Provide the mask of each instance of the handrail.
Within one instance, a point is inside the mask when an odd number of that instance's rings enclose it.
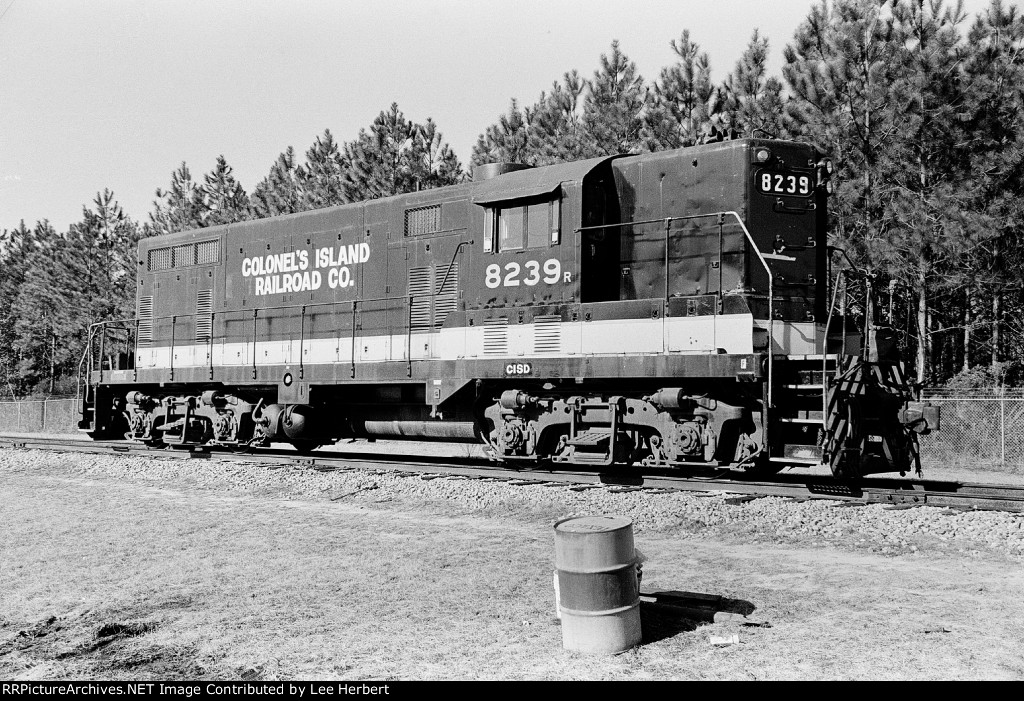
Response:
[[[357,314],[357,301],[353,301],[351,308],[351,330],[350,369],[350,377],[354,379],[356,375],[356,336]]]
[[[101,383],[103,380],[103,364],[105,345],[106,334],[105,332],[100,335],[99,344],[99,379]]]
[[[407,358],[407,375],[411,377],[412,372],[411,339],[412,331],[411,318],[413,301],[422,298],[434,298],[443,290],[451,274],[455,259],[462,247],[471,242],[461,242],[457,247],[438,291],[404,297],[383,296],[365,299],[339,300],[228,310],[211,313],[211,325],[210,338],[206,341],[210,358],[209,368],[210,380],[214,377],[213,344],[215,336],[212,323],[217,314],[226,319],[230,314],[236,314],[241,318],[251,311],[253,323],[253,344],[252,379],[258,378],[258,365],[256,355],[256,344],[258,337],[258,321],[260,312],[277,311],[299,309],[301,318],[299,360],[299,378],[304,379],[304,367],[305,319],[309,307],[333,307],[331,313],[338,313],[337,305],[348,305],[351,309],[351,340],[350,377],[355,378],[357,364],[356,357],[357,323],[359,306],[375,302],[399,302],[407,305],[409,313],[406,350]],[[108,328],[135,326],[136,330],[134,354],[138,352],[137,344],[139,317],[133,317],[95,322],[89,326],[89,340],[79,366],[79,384],[93,339],[98,332],[103,339]],[[170,370],[173,381],[173,353],[175,342],[176,323],[179,319],[196,318],[200,316],[200,312],[147,317],[147,321],[153,322],[170,320],[172,325]],[[137,380],[137,363],[136,359],[136,376]]]
[[[462,247],[473,243],[473,241],[463,241],[458,244],[450,262],[446,270],[445,275],[441,283],[433,295],[434,296],[440,295],[443,292],[444,288],[455,262],[455,260],[461,251]],[[410,331],[411,329],[411,320],[410,322]],[[411,308],[411,301],[410,303],[410,310]]]
[[[209,364],[209,378],[207,379],[213,380],[214,376],[214,355],[213,340],[214,336],[213,331],[214,326],[215,312],[210,311],[210,334],[207,340],[207,348]],[[136,365],[136,373],[137,371],[137,363]]]
[[[76,379],[76,406],[75,408],[76,414],[81,414],[83,409],[81,389],[82,385],[83,371],[86,360],[91,353],[92,343],[93,336],[95,332],[95,327],[99,324],[90,324],[87,342],[79,363]],[[91,384],[86,376],[85,384],[86,388]],[[91,373],[91,366],[88,371]]]
[[[299,361],[299,380],[304,379],[304,357],[303,357],[305,337],[305,317],[306,307],[304,304],[301,308],[300,319],[300,338]]]
[[[752,249],[767,273],[768,279],[768,360],[767,374],[768,389],[763,420],[764,444],[768,446],[769,411],[773,404],[774,312],[774,277],[771,269],[739,214],[731,210],[712,213],[653,219],[576,228],[576,232],[627,226],[633,226],[657,223],[666,223],[666,261],[668,257],[667,247],[668,243],[667,233],[671,222],[702,218],[732,216],[739,225]],[[666,268],[666,291],[668,287],[668,272]],[[723,263],[720,258],[719,265]]]
[[[395,301],[402,301],[403,297],[379,297],[370,299],[348,300],[337,300],[322,302],[312,302],[304,304],[282,305],[267,307],[244,307],[237,310],[221,310],[221,314],[232,312],[236,312],[240,314],[247,312],[260,312],[275,311],[305,307],[362,304],[368,302]],[[129,323],[135,323],[140,317],[133,317],[95,322],[90,327]],[[145,317],[149,321],[153,321],[169,319],[173,317],[181,318],[196,317],[200,313],[178,313],[159,316]],[[432,293],[421,295],[415,297],[431,297]]]
[[[253,330],[252,363],[252,379],[256,380],[258,376],[256,356],[258,329],[258,309],[254,308],[253,310]]]
[[[845,270],[840,270],[836,277],[836,281],[834,285],[832,299],[830,304],[823,335],[822,360],[822,420],[827,428],[828,414],[828,404],[827,400],[828,384],[827,372],[828,362],[828,349],[829,331],[839,292],[839,278],[845,274]],[[845,353],[845,326],[846,322],[844,317],[844,332],[840,353]],[[838,361],[837,363],[837,373],[838,371]]]
[[[174,367],[175,333],[177,320],[177,316],[173,315],[171,317],[171,343],[169,355],[169,380],[174,381]]]
[[[407,377],[412,377],[412,359],[411,355],[412,341],[412,321],[414,296],[408,296],[408,303],[407,326],[407,341],[406,345],[407,365]]]

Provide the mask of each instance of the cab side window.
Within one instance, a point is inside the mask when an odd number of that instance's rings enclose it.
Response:
[[[500,252],[541,248],[560,243],[560,203],[558,199],[546,199],[513,206],[488,207],[485,211],[485,223],[484,252]]]
[[[519,250],[524,247],[524,235],[526,227],[525,212],[530,208],[526,207],[511,207],[497,210],[498,218],[498,231],[499,251]]]

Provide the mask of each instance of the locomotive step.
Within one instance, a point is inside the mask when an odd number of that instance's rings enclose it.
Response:
[[[802,355],[791,355],[775,356],[778,358],[791,361],[823,361],[825,360],[834,361],[838,360],[838,354],[829,354],[825,355],[819,354],[804,354]]]
[[[571,464],[586,465],[605,465],[609,464],[609,459],[607,455],[599,452],[575,452],[570,459]]]
[[[588,448],[605,447],[612,437],[610,430],[600,429],[592,429],[581,433],[567,441],[567,445],[577,447],[584,447]]]
[[[808,461],[812,464],[816,464],[822,462],[823,452],[823,447],[818,445],[811,445],[795,443],[789,443],[784,446],[783,455],[785,459],[800,461],[801,462]]]
[[[812,424],[822,425],[824,423],[822,419],[818,418],[807,418],[785,417],[780,417],[776,420],[783,423]]]
[[[769,462],[805,465],[810,466],[821,464],[821,459],[798,457],[769,457]]]
[[[825,386],[821,384],[785,384],[781,386],[783,389],[792,390],[808,390],[821,391]]]

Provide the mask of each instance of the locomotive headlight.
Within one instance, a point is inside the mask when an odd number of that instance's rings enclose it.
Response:
[[[833,162],[829,159],[825,159],[824,163],[825,171],[830,176],[834,175],[835,169]]]
[[[834,183],[830,180],[825,183],[825,189],[827,194],[831,196],[834,192]]]
[[[771,157],[771,153],[769,149],[765,148],[759,148],[755,153],[755,157],[759,163],[764,163],[769,161]]]

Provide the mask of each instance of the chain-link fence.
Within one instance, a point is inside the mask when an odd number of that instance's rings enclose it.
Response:
[[[967,396],[961,392],[926,391],[923,398],[941,408],[942,429],[920,438],[923,466],[969,466],[981,467],[1024,466],[1024,389],[1008,389],[995,393],[978,393]],[[78,434],[75,399],[49,399],[0,402],[0,432]]]
[[[1004,389],[997,391],[980,391],[968,394],[961,391],[926,390],[922,398],[941,409],[941,429],[922,437],[920,441],[923,464],[974,467],[1019,467],[1024,465],[1024,389]]]
[[[46,400],[28,400],[0,402],[0,432],[21,433],[79,433],[77,426],[76,399],[48,399]]]

